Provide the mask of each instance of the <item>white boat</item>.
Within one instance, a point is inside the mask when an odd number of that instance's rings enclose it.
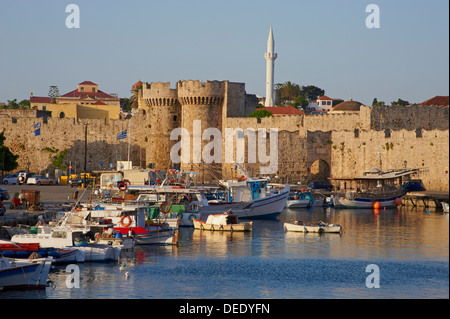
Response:
[[[252,221],[248,222],[239,222],[238,216],[228,213],[224,213],[222,214],[210,214],[206,220],[200,220],[194,219],[194,227],[195,229],[215,231],[252,231]]]
[[[229,191],[229,202],[234,202],[249,203],[248,207],[242,210],[237,210],[231,209],[232,213],[237,215],[241,219],[269,219],[276,218],[283,210],[286,204],[290,189],[290,184],[269,184],[271,178],[248,178],[243,181],[232,181],[220,180],[219,183]]]
[[[443,212],[445,213],[449,213],[449,203],[443,202],[442,201]]]
[[[178,242],[178,228],[171,228],[163,225],[156,224],[152,225],[149,225],[145,227],[115,227],[114,229],[118,232],[125,235],[126,234],[130,236],[134,239],[136,245],[176,245]]]
[[[286,201],[286,207],[289,208],[306,208],[311,207],[313,206],[315,201],[311,193],[309,192],[305,192],[299,191],[293,193],[289,195]]]
[[[48,276],[53,258],[51,257],[35,259],[11,259],[0,257],[0,290],[13,289],[46,289]]]
[[[402,204],[401,198],[406,194],[406,190],[401,187],[403,177],[407,177],[418,172],[418,170],[411,170],[407,169],[393,170],[387,172],[383,172],[377,169],[372,169],[365,172],[362,177],[348,178],[333,178],[332,180],[339,182],[344,187],[340,187],[341,193],[335,195],[334,199],[334,206],[337,208],[375,208],[375,209],[391,207],[396,207]]]
[[[302,232],[309,233],[307,232],[316,233],[339,233],[342,231],[342,227],[340,225],[334,224],[329,224],[322,222],[317,223],[319,224],[309,225],[299,221],[295,221],[294,223],[284,223],[284,227],[286,231]]]
[[[38,227],[38,232],[35,234],[31,234],[33,233],[16,235],[11,238],[11,242],[22,243],[38,243],[42,247],[49,247],[71,249],[75,249],[81,253],[85,262],[105,262],[118,260],[121,250],[120,246],[116,246],[101,244],[89,243],[89,239],[93,239],[95,235],[91,231],[90,227],[85,227],[75,228],[67,226],[61,226],[51,227],[46,225]]]

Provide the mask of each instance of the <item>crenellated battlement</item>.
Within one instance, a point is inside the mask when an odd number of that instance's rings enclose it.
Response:
[[[186,80],[188,81],[178,81],[177,83],[178,97],[181,104],[186,105],[220,105],[223,103],[225,94],[226,86],[226,81],[198,81]]]
[[[147,82],[142,84],[142,97],[145,102],[146,106],[173,106],[178,100],[177,93],[177,89],[170,89],[170,82],[165,82],[149,83]]]

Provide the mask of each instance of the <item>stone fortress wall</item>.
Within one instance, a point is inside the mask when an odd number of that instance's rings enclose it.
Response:
[[[245,93],[245,84],[226,81],[178,81],[172,89],[169,83],[144,83],[140,92],[138,113],[129,120],[112,120],[108,123],[100,120],[79,120],[54,118],[36,111],[0,110],[0,130],[5,132],[6,144],[14,153],[19,155],[19,169],[26,169],[29,162],[31,171],[43,170],[48,167],[54,154],[44,149],[68,150],[67,162],[71,161],[73,167],[81,171],[84,163],[84,127],[88,125],[88,159],[91,169],[109,168],[109,163],[127,159],[128,140],[116,140],[117,134],[130,127],[131,135],[131,159],[135,166],[148,167],[151,162],[154,168],[167,169],[171,164],[170,151],[176,140],[169,140],[172,130],[179,127],[187,129],[192,140],[194,120],[202,120],[200,131],[210,127],[217,128],[223,133],[226,128],[237,129],[265,129],[267,133],[266,150],[269,150],[270,138],[269,131],[275,127],[278,131],[278,171],[272,175],[275,181],[305,184],[312,180],[319,180],[331,177],[354,177],[371,168],[378,167],[381,159],[383,169],[396,168],[423,168],[419,176],[429,190],[449,190],[448,164],[449,160],[449,106],[402,106],[374,107],[362,106],[359,112],[296,116],[276,116],[260,119],[246,117],[256,108],[257,100],[255,96]],[[179,165],[182,169],[199,171],[203,181],[207,182],[215,178],[228,178],[240,176],[241,172],[234,170],[234,163],[225,163],[224,157],[221,164],[183,163]],[[257,175],[262,165],[250,163],[244,165],[250,175]],[[39,121],[43,122],[40,136],[33,136],[33,125]],[[222,149],[230,148],[234,149],[235,145],[226,145],[223,139]],[[209,142],[202,141],[202,148]],[[248,151],[245,155],[248,160]]]

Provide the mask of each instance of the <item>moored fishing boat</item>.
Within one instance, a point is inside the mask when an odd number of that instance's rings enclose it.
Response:
[[[38,227],[38,231],[35,235],[31,233],[27,234],[14,235],[11,239],[12,242],[19,243],[39,243],[40,247],[51,247],[63,249],[75,249],[83,254],[85,262],[106,262],[118,260],[121,248],[116,246],[93,243],[89,243],[89,240],[95,238],[95,234],[91,232],[90,227],[78,228],[63,226],[59,226],[53,227],[47,226]]]
[[[134,240],[136,245],[174,245],[178,244],[178,228],[173,228],[163,225],[159,224],[155,224],[144,227],[115,227],[114,229],[121,234],[131,236]]]
[[[35,252],[40,258],[53,257],[53,263],[57,264],[64,263],[75,263],[84,261],[84,254],[80,253],[77,249],[64,249],[47,247],[47,248],[40,247],[39,243],[16,243],[9,241],[4,240],[0,240],[0,253],[3,257],[12,258],[18,258],[25,259],[30,257]]]
[[[194,227],[195,229],[215,231],[252,231],[252,221],[248,222],[238,222],[238,216],[228,213],[224,213],[222,214],[212,214],[208,216],[207,220],[200,220],[194,219]]]
[[[387,172],[383,172],[377,169],[372,169],[364,172],[363,176],[352,178],[333,178],[334,184],[339,183],[338,187],[341,193],[336,194],[333,200],[335,208],[380,208],[395,207],[402,204],[401,198],[406,194],[406,190],[401,187],[403,178],[409,178],[410,175],[417,173],[418,170],[400,169],[402,170],[392,170]]]
[[[302,232],[309,233],[307,232],[316,233],[339,233],[343,230],[342,229],[341,225],[335,224],[331,224],[325,223],[321,221],[319,223],[315,224],[306,224],[300,221],[296,221],[293,223],[284,223],[284,229],[287,231]]]
[[[313,206],[314,202],[314,198],[310,192],[302,191],[296,191],[298,192],[294,192],[289,195],[286,201],[286,207],[289,208],[307,208]]]
[[[53,259],[52,257],[33,259],[13,259],[5,258],[0,256],[0,290],[15,289],[46,289],[48,276]]]

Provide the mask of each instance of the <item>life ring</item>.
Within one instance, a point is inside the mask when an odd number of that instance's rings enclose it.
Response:
[[[24,176],[20,176],[18,179],[19,182],[25,182],[25,180],[26,180]]]
[[[126,191],[127,189],[127,184],[124,182],[120,182],[118,185],[118,189],[121,191]]]
[[[170,211],[171,207],[169,203],[167,202],[163,202],[162,204],[161,202],[160,209],[161,213],[166,214]]]
[[[121,226],[124,227],[129,227],[131,225],[132,221],[130,216],[123,216],[120,221]],[[129,220],[125,223],[124,220],[127,219]]]

